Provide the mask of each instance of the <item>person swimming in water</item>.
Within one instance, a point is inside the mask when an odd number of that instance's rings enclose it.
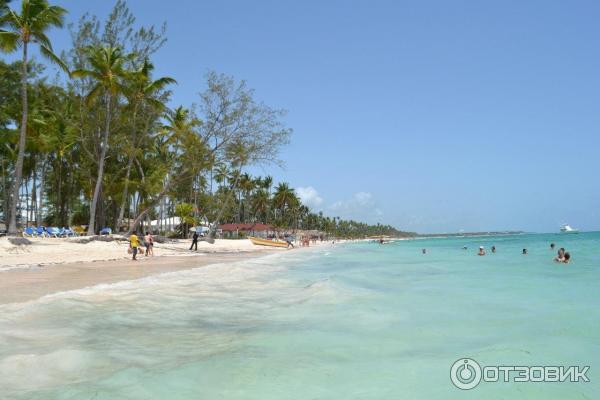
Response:
[[[564,248],[560,248],[557,255],[554,259],[554,261],[559,262],[564,262],[565,258],[565,250]]]
[[[478,255],[481,256],[485,256],[486,254],[485,250],[483,246],[480,246],[479,249]]]
[[[422,254],[426,254],[427,252],[428,251],[424,248],[423,250],[422,248]]]
[[[550,244],[550,249],[553,250],[554,250],[555,246],[555,244],[553,243]]]
[[[527,249],[525,247],[522,251],[523,256],[524,255],[527,255],[528,253]]]
[[[496,247],[494,246],[491,247],[491,252],[494,253],[496,252]]]
[[[565,252],[564,254],[564,258],[562,262],[565,263],[569,263],[571,257],[569,252]]]

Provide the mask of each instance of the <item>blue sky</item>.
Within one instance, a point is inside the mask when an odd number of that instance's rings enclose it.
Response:
[[[292,143],[282,154],[287,168],[267,170],[278,180],[289,181],[313,207],[331,215],[392,224],[402,229],[424,232],[498,230],[556,231],[562,221],[585,230],[600,230],[600,186],[598,182],[600,139],[600,52],[600,3],[592,1],[559,2],[537,1],[353,1],[183,1],[131,0],[128,4],[142,25],[167,23],[169,41],[154,59],[158,74],[174,76],[178,81],[172,105],[190,105],[202,89],[204,72],[213,69],[247,81],[265,103],[290,110],[285,122],[295,130]],[[85,10],[105,18],[112,5],[111,1],[54,0],[70,11],[68,21],[76,21]],[[51,32],[56,51],[69,47],[68,32]]]

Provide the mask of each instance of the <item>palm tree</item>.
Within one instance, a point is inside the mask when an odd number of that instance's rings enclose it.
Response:
[[[116,228],[118,229],[119,222],[123,220],[125,208],[127,201],[129,185],[129,179],[136,151],[138,147],[137,140],[137,128],[136,124],[138,107],[146,105],[159,112],[163,111],[166,107],[163,102],[159,101],[156,97],[167,85],[176,83],[175,79],[168,77],[163,77],[156,80],[151,80],[151,73],[154,67],[146,58],[140,69],[129,75],[128,84],[125,88],[125,92],[132,110],[131,122],[132,126],[131,140],[128,160],[120,209],[117,219]]]
[[[273,183],[273,177],[269,175],[268,175],[264,177],[262,181],[263,185],[263,188],[267,190],[267,192],[270,196],[271,192],[271,190]]]
[[[262,220],[262,222],[267,222],[265,217],[267,214],[269,209],[269,205],[270,199],[268,193],[263,189],[257,191],[253,197],[252,205],[252,209],[255,219]]]
[[[279,217],[283,219],[286,211],[295,207],[299,204],[299,200],[295,193],[294,189],[290,188],[287,183],[281,183],[276,187],[273,199],[274,207],[280,211]]]
[[[90,65],[90,69],[79,69],[72,72],[72,76],[78,78],[90,78],[94,84],[86,97],[86,101],[90,103],[100,98],[104,101],[105,111],[105,124],[104,131],[101,143],[101,150],[98,165],[97,179],[90,207],[90,218],[88,228],[88,235],[95,235],[95,219],[98,200],[102,185],[102,181],[104,173],[104,166],[108,145],[108,138],[110,133],[112,104],[116,97],[126,91],[122,81],[128,74],[125,67],[125,63],[133,56],[123,54],[120,48],[109,46],[101,47],[89,47],[86,49]]]
[[[30,43],[39,43],[41,54],[58,64],[62,68],[66,70],[66,66],[54,53],[49,39],[45,33],[52,27],[62,27],[66,10],[57,6],[50,6],[46,0],[23,0],[20,14],[13,10],[9,9],[5,2],[0,3],[0,48],[6,53],[12,52],[22,47],[22,67],[21,85],[22,115],[17,159],[15,168],[10,211],[9,233],[16,234],[17,230],[16,222],[17,206],[19,202],[19,190],[21,186],[26,140],[28,113],[28,97],[27,93],[28,75],[28,47]]]
[[[229,171],[227,165],[225,164],[218,164],[216,167],[214,177],[215,180],[219,186],[219,188],[222,188],[223,184],[227,181],[229,175]]]

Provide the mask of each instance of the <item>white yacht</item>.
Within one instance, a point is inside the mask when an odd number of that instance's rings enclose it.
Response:
[[[580,231],[577,229],[572,228],[569,224],[562,224],[560,228],[560,232],[563,233],[577,233]]]

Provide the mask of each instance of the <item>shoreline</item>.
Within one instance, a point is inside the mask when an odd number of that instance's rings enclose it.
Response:
[[[247,240],[219,240],[213,245],[199,241],[198,252],[189,251],[189,241],[175,241],[163,244],[155,244],[155,256],[139,256],[137,261],[131,260],[131,256],[126,254],[127,244],[117,242],[91,242],[87,244],[74,243],[66,241],[50,241],[46,239],[37,241],[33,245],[21,246],[13,246],[19,251],[15,253],[0,248],[0,253],[4,253],[2,261],[9,261],[0,265],[0,305],[30,302],[49,295],[101,285],[133,280],[173,272],[203,267],[210,265],[237,262],[274,254],[282,254],[290,250],[278,248],[258,247]],[[323,247],[331,242],[324,242],[305,248],[296,248],[292,250],[299,251]],[[23,257],[33,262],[17,264]]]
[[[144,258],[138,261],[126,260],[113,260],[56,264],[40,267],[16,268],[0,272],[0,305],[23,303],[36,300],[48,295],[100,285],[139,279],[160,274],[203,267],[210,265],[236,262],[277,253],[279,252],[267,249],[257,249],[253,251],[201,253],[185,256],[164,256]]]

